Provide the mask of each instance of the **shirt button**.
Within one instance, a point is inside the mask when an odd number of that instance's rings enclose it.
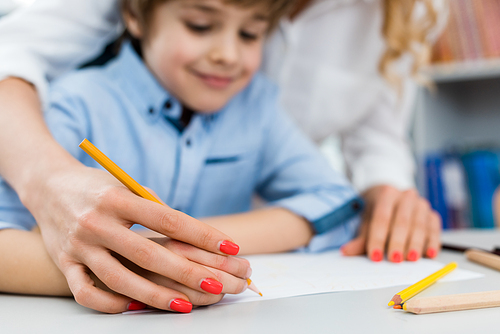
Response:
[[[361,206],[359,202],[358,201],[354,201],[352,204],[352,208],[355,212],[356,211],[360,210]]]
[[[150,107],[152,108],[148,108],[150,109],[148,110],[150,114],[153,114],[154,112],[154,108]]]
[[[186,144],[189,148],[191,145],[191,139],[187,139],[186,142]]]
[[[169,100],[167,100],[164,106],[165,106],[166,109],[171,109],[172,107],[172,102]]]

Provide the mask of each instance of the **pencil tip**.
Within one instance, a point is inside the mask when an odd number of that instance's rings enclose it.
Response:
[[[261,292],[260,291],[250,279],[247,279],[248,287],[248,288],[261,296],[263,296]]]
[[[395,304],[394,301],[390,301],[388,304],[388,306],[393,306]]]
[[[400,305],[394,305],[393,309],[402,309],[402,306]]]

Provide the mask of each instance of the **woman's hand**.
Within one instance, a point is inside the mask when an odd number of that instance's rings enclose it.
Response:
[[[111,253],[117,253],[143,268],[169,278],[194,290],[201,292],[211,288],[216,295],[221,288],[217,283],[217,275],[202,265],[192,262],[129,230],[132,224],[137,223],[170,237],[180,240],[215,254],[236,254],[236,249],[228,236],[184,214],[136,196],[106,172],[85,167],[68,153],[53,139],[44,122],[37,93],[33,86],[20,79],[10,78],[0,81],[0,143],[4,143],[0,150],[0,173],[18,193],[23,203],[33,214],[39,225],[46,248],[53,261],[64,275],[75,298],[80,304],[104,312],[113,313],[125,311],[132,298],[161,309],[170,309],[172,299],[189,299],[185,294],[155,284],[125,268]],[[89,275],[90,270],[118,295],[95,288]]]
[[[238,250],[229,237],[215,229],[191,217],[170,208],[139,197],[126,188],[107,172],[78,165],[63,169],[51,174],[36,192],[23,199],[39,223],[44,241],[50,255],[64,275],[77,302],[84,306],[107,313],[124,312],[132,299],[159,309],[176,310],[174,300],[190,300],[186,294],[154,283],[124,267],[111,253],[116,253],[138,266],[200,293],[208,292],[218,296],[222,292],[240,292],[242,283],[229,280],[230,286],[224,287],[219,281],[219,275],[205,266],[228,272],[232,276],[243,278],[250,272],[248,263],[224,260],[215,254],[235,254]],[[194,262],[128,229],[135,223],[139,224],[164,235],[185,242],[212,253],[203,252],[203,260],[193,254]],[[110,289],[118,294],[96,288],[89,274],[89,269]]]
[[[389,260],[393,262],[400,262],[404,260],[416,261],[424,255],[430,258],[436,257],[440,248],[441,218],[430,206],[427,200],[419,196],[416,190],[400,191],[393,187],[385,185],[381,185],[370,188],[362,195],[366,203],[366,207],[359,233],[357,237],[343,246],[342,251],[344,255],[356,255],[367,254],[372,261],[382,261],[385,252]]]

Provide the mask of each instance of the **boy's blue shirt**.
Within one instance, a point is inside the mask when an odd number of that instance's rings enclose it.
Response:
[[[310,251],[339,246],[352,238],[359,223],[360,199],[344,177],[333,171],[312,142],[302,134],[278,106],[278,93],[276,87],[260,74],[255,75],[248,87],[238,94],[220,111],[214,114],[194,114],[188,126],[183,130],[178,124],[182,111],[180,103],[163,88],[128,43],[123,46],[119,57],[104,67],[78,71],[59,80],[51,86],[50,105],[45,115],[47,123],[57,141],[86,166],[102,168],[77,145],[86,137],[139,183],[153,189],[168,206],[196,217],[204,217],[250,211],[253,195],[258,194],[272,206],[284,207],[308,220],[318,234],[309,247]],[[23,207],[14,191],[3,180],[0,184],[0,228],[31,229],[36,223],[30,213]]]

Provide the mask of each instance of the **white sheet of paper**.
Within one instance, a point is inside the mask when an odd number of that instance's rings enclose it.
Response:
[[[253,271],[251,279],[263,294],[263,298],[249,290],[237,295],[227,295],[217,305],[257,301],[312,294],[340,291],[375,289],[401,285],[411,285],[442,268],[445,264],[430,259],[421,259],[416,262],[404,262],[397,264],[384,261],[376,263],[369,260],[365,257],[343,257],[338,250],[316,254],[302,253],[290,253],[270,255],[257,255],[244,257],[250,261]],[[471,279],[482,277],[482,274],[458,268],[439,280],[441,282]]]

